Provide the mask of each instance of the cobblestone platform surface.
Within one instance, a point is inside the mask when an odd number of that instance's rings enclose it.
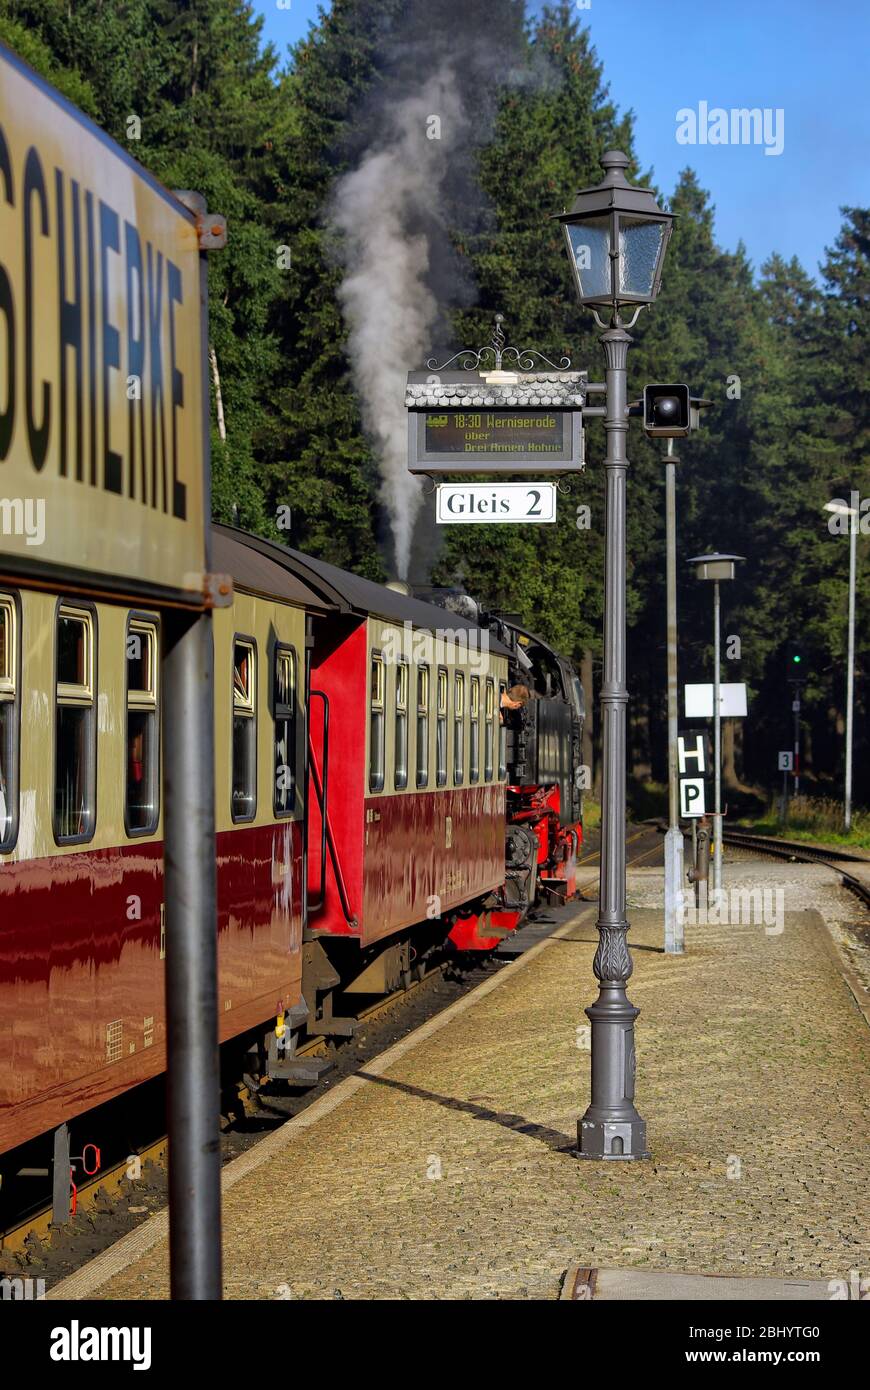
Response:
[[[870,1276],[867,1162],[870,1155],[870,1031],[841,975],[837,952],[820,912],[836,923],[860,918],[862,908],[823,866],[741,861],[728,865],[728,889],[769,888],[768,924],[688,924],[686,956],[669,958],[662,953],[662,870],[637,871],[628,880],[635,967],[628,994],[639,1007],[637,1105],[647,1121],[652,1161],[587,1163],[572,1157],[578,1115],[588,1102],[588,1052],[583,1049],[584,1006],[593,1000],[594,911],[587,909],[541,948],[462,1001],[462,1009],[387,1066],[346,1083],[350,1098],[318,1112],[304,1127],[293,1123],[268,1140],[268,1161],[245,1170],[224,1197],[225,1294],[230,1298],[556,1299],[568,1265],[843,1280],[854,1270]],[[164,1240],[87,1293],[92,1298],[137,1299],[167,1297],[167,1248]]]

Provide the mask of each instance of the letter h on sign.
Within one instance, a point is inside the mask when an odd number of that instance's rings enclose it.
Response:
[[[679,773],[681,777],[690,773],[703,776],[708,770],[706,743],[706,737],[703,731],[692,731],[678,735],[678,759]],[[689,762],[694,765],[689,769]]]

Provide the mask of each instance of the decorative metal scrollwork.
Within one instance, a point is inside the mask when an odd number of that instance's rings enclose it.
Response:
[[[633,965],[627,947],[626,938],[628,927],[603,926],[599,928],[599,942],[593,962],[593,971],[598,981],[626,982],[632,973]]]
[[[430,358],[426,364],[431,371],[443,371],[458,361],[461,370],[471,370],[482,367],[485,359],[491,357],[493,361],[492,370],[499,371],[503,369],[503,363],[508,360],[513,361],[520,371],[535,371],[536,359],[553,371],[566,371],[571,368],[571,358],[563,356],[558,365],[537,350],[505,347],[505,336],[502,327],[504,316],[500,313],[495,316],[493,333],[490,344],[477,351],[464,348],[439,365],[435,358]]]

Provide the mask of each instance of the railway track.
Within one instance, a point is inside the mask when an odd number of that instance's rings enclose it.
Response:
[[[131,1148],[129,1154],[78,1185],[76,1217],[62,1232],[53,1227],[50,1204],[27,1212],[0,1233],[0,1273],[22,1273],[22,1266],[54,1283],[87,1261],[166,1203],[167,1140],[164,1134],[151,1141]],[[461,978],[450,978],[449,962],[439,962],[421,979],[357,1011],[358,1033],[338,1045],[316,1037],[298,1047],[296,1055],[330,1055],[337,1063],[335,1070],[301,1095],[287,1096],[265,1092],[256,1097],[239,1085],[237,1121],[228,1123],[221,1138],[225,1163],[305,1108],[339,1080],[368,1063],[383,1050],[479,983],[482,977],[504,967],[507,961],[491,956]],[[626,841],[629,867],[642,864],[662,854],[661,837],[653,827],[632,827]],[[130,1159],[137,1159],[143,1175],[131,1205]],[[594,843],[578,862],[578,868],[592,868],[600,858],[600,850]],[[597,896],[598,879],[585,883],[577,901],[590,902]],[[546,908],[537,914],[538,920],[548,912]]]
[[[844,886],[848,887],[865,905],[870,906],[870,861],[862,856],[837,851],[832,848],[760,835],[740,830],[727,829],[723,831],[723,843],[787,861],[823,864],[841,876]],[[868,877],[865,879],[843,866],[850,863],[868,865]]]

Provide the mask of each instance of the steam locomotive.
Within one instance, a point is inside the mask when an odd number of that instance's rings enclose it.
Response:
[[[537,903],[570,899],[582,833],[579,767],[584,708],[581,684],[568,661],[506,615],[486,615],[455,596],[438,605],[383,587],[271,542],[220,525],[213,528],[213,568],[233,576],[234,603],[214,613],[216,785],[220,1037],[223,1045],[244,1049],[247,1081],[255,1091],[267,1079],[309,1086],[329,1061],[296,1053],[300,1037],[349,1034],[355,1021],[340,1012],[350,996],[384,994],[409,983],[444,953],[488,951],[520,926]],[[0,1150],[0,1177],[15,1169],[15,1149],[162,1073],[165,1063],[161,754],[161,613],[119,601],[6,583],[0,587]],[[518,682],[533,696],[521,710],[502,710],[502,695]]]

